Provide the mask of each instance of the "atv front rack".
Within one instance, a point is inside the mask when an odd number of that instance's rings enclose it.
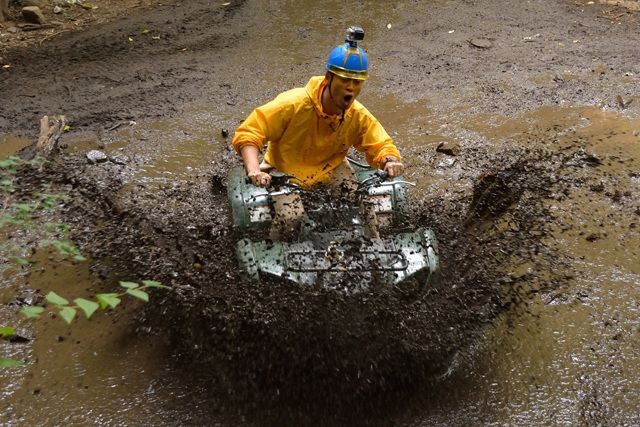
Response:
[[[357,286],[360,290],[366,289],[368,280],[374,277],[377,282],[389,285],[397,285],[415,278],[424,287],[432,283],[439,268],[435,235],[428,229],[419,229],[411,233],[400,233],[388,239],[370,239],[360,247],[356,248],[334,242],[319,248],[309,241],[293,243],[262,241],[255,242],[248,238],[242,239],[237,244],[236,251],[242,270],[249,279],[258,281],[271,277],[281,278],[294,283],[328,288],[341,281],[342,276],[355,275],[361,278]]]
[[[405,271],[409,266],[409,262],[406,257],[401,251],[387,250],[365,251],[352,252],[347,255],[340,255],[341,250],[337,249],[332,250],[331,247],[326,250],[296,251],[287,251],[285,254],[285,259],[287,270],[294,272],[333,272],[356,271]]]

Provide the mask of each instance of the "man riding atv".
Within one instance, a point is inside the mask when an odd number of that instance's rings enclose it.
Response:
[[[233,146],[242,158],[247,175],[253,185],[268,188],[271,184],[270,172],[274,169],[291,177],[292,182],[307,190],[317,184],[325,184],[335,190],[336,195],[356,191],[358,184],[353,169],[345,157],[351,145],[364,154],[371,167],[384,170],[389,178],[401,175],[404,169],[399,152],[390,137],[379,122],[356,98],[360,93],[368,76],[368,62],[366,53],[357,45],[364,37],[364,31],[358,27],[349,27],[346,41],[332,50],[328,57],[325,76],[312,77],[304,88],[297,88],[284,92],[268,103],[255,109],[236,131],[232,142]],[[296,229],[304,211],[298,193],[288,193],[273,198],[275,217],[271,229],[271,237],[277,241],[285,229]],[[266,143],[267,147],[262,164],[258,157]],[[372,216],[364,212],[364,217]],[[372,229],[371,234],[375,235],[376,231]]]
[[[424,289],[434,282],[438,268],[437,243],[432,230],[423,228],[412,230],[408,223],[407,182],[398,179],[404,168],[397,148],[376,118],[356,100],[368,75],[368,62],[365,52],[356,45],[365,35],[359,27],[349,27],[347,41],[332,50],[327,61],[325,76],[312,77],[305,87],[284,92],[268,103],[255,109],[237,130],[232,143],[244,161],[244,170],[239,167],[229,171],[228,192],[234,229],[242,236],[235,247],[243,276],[256,282],[271,277],[302,285],[317,286],[351,293],[363,291],[379,284],[389,287]],[[370,167],[345,157],[352,146],[364,154]],[[264,160],[261,164],[257,156],[268,142]],[[262,239],[259,231],[269,229],[269,239]],[[319,189],[317,185],[326,185],[330,192]],[[388,232],[381,238],[380,231]]]

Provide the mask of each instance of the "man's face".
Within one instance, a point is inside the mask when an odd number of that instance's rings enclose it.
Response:
[[[344,110],[349,108],[355,99],[360,93],[364,85],[364,81],[356,79],[346,78],[336,75],[334,75],[331,84],[331,94],[334,101],[339,109]]]

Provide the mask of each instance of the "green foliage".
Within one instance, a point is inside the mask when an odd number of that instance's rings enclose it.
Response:
[[[70,232],[70,227],[66,224],[62,223],[58,223],[48,222],[43,224],[44,229],[48,232],[51,233],[57,233],[62,235],[66,235]]]
[[[76,315],[77,311],[75,308],[71,307],[61,307],[59,311],[60,316],[62,317],[67,324],[69,324],[72,322]]]
[[[128,289],[126,292],[127,294],[147,302],[149,301],[149,297],[148,293],[138,289]]]
[[[77,298],[73,300],[77,306],[84,312],[87,318],[90,318],[93,314],[100,306],[97,302],[92,301],[82,298]]]
[[[44,312],[44,307],[36,306],[26,306],[21,308],[20,312],[27,318],[35,318],[37,317]]]
[[[53,246],[57,250],[60,255],[64,256],[68,256],[77,261],[85,261],[86,259],[81,253],[79,249],[70,241],[56,240],[44,240],[40,242],[44,246]]]
[[[0,357],[0,368],[10,368],[19,367],[24,365],[24,363],[16,360]],[[0,338],[9,338],[15,335],[15,328],[8,326],[0,327]]]
[[[18,169],[24,162],[17,156],[11,156],[7,158],[0,160],[0,169],[4,169],[8,171],[14,171]]]
[[[96,9],[99,7],[91,3],[78,0],[58,0],[54,9],[54,13],[62,13],[66,18],[71,18],[69,14],[69,10],[76,5],[86,10],[91,10]],[[71,130],[71,125],[65,125],[63,131],[67,132]]]
[[[57,311],[61,318],[69,325],[76,317],[78,309],[84,313],[86,318],[90,318],[99,309],[116,308],[121,302],[123,296],[127,295],[149,302],[149,295],[145,290],[152,288],[170,288],[156,281],[143,281],[141,285],[135,282],[122,281],[118,283],[126,290],[120,293],[100,293],[95,295],[95,301],[82,298],[77,298],[72,301],[76,304],[71,306],[70,301],[51,290],[45,297],[46,302],[53,306],[53,310]],[[38,317],[45,311],[45,307],[35,306],[30,306],[21,308],[21,313],[28,318],[33,318]]]
[[[121,300],[116,293],[104,293],[102,294],[97,294],[96,299],[100,306],[100,308],[104,309],[108,307],[115,308],[120,304]]]
[[[8,192],[12,192],[14,191],[13,180],[9,179],[1,179],[0,182],[0,190],[3,190]]]
[[[40,193],[35,194],[39,199],[39,204],[40,202],[39,208],[46,211],[51,211],[58,203],[58,202],[66,200],[65,196],[58,194]]]
[[[64,298],[60,296],[56,293],[52,291],[51,291],[46,295],[45,300],[55,305],[61,306],[68,305],[69,301]]]
[[[21,266],[27,266],[31,264],[31,262],[27,259],[22,257],[16,256],[10,256],[9,259],[17,264]]]
[[[43,186],[43,192],[35,193],[29,201],[20,200],[14,201],[15,183],[15,175],[21,166],[27,165],[40,166],[47,160],[39,158],[26,162],[15,156],[0,160],[0,194],[4,199],[4,209],[0,211],[0,228],[11,225],[22,227],[24,231],[30,231],[41,237],[45,232],[58,237],[69,232],[69,225],[52,222],[35,222],[39,213],[52,210],[62,201],[66,200],[64,195],[50,193],[48,186]],[[28,319],[40,317],[44,312],[55,313],[69,325],[75,320],[80,310],[88,320],[99,309],[115,309],[121,302],[121,298],[126,295],[149,302],[149,295],[145,290],[153,288],[169,288],[156,281],[146,280],[141,283],[124,281],[119,284],[125,290],[120,293],[103,293],[95,295],[94,300],[82,298],[75,298],[72,303],[66,298],[52,291],[45,296],[47,307],[39,306],[26,306],[21,308],[20,313]],[[70,257],[78,262],[87,260],[72,242],[53,238],[40,240],[41,246],[52,246],[61,255]],[[5,257],[20,265],[30,265],[29,260],[9,252],[19,253],[25,249],[9,242],[2,242],[0,247]],[[0,357],[0,368],[10,368],[23,366],[24,362]],[[0,338],[8,338],[15,334],[14,327],[0,327]]]
[[[14,328],[9,326],[4,326],[6,327],[0,327],[0,338],[7,338],[12,336],[15,335],[15,330]]]
[[[140,285],[134,282],[122,281],[120,281],[119,284],[122,287],[129,289],[134,289],[139,287]]]
[[[170,289],[170,287],[165,285],[162,285],[161,282],[149,280],[143,280],[142,283],[146,288],[159,288]]]
[[[12,359],[11,359],[0,357],[0,368],[12,368],[25,366],[23,362]]]
[[[43,191],[33,194],[29,200],[13,200],[15,191],[15,175],[20,168],[26,165],[41,166],[47,160],[40,157],[25,162],[15,155],[0,161],[0,193],[4,199],[4,208],[0,213],[0,228],[7,226],[17,226],[34,234],[47,233],[49,238],[40,242],[44,245],[52,245],[62,256],[68,256],[77,261],[82,261],[86,259],[71,242],[59,238],[69,233],[69,226],[64,224],[45,222],[43,225],[35,222],[41,212],[50,212],[61,202],[66,200],[66,196],[49,192],[49,185],[43,185]],[[28,266],[30,261],[19,255],[24,248],[15,246],[11,247],[4,245],[0,245],[2,249],[11,249],[5,252],[9,259],[20,266]]]

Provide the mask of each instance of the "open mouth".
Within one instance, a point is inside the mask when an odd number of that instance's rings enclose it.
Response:
[[[353,95],[345,95],[344,98],[345,103],[349,103],[353,99]]]

